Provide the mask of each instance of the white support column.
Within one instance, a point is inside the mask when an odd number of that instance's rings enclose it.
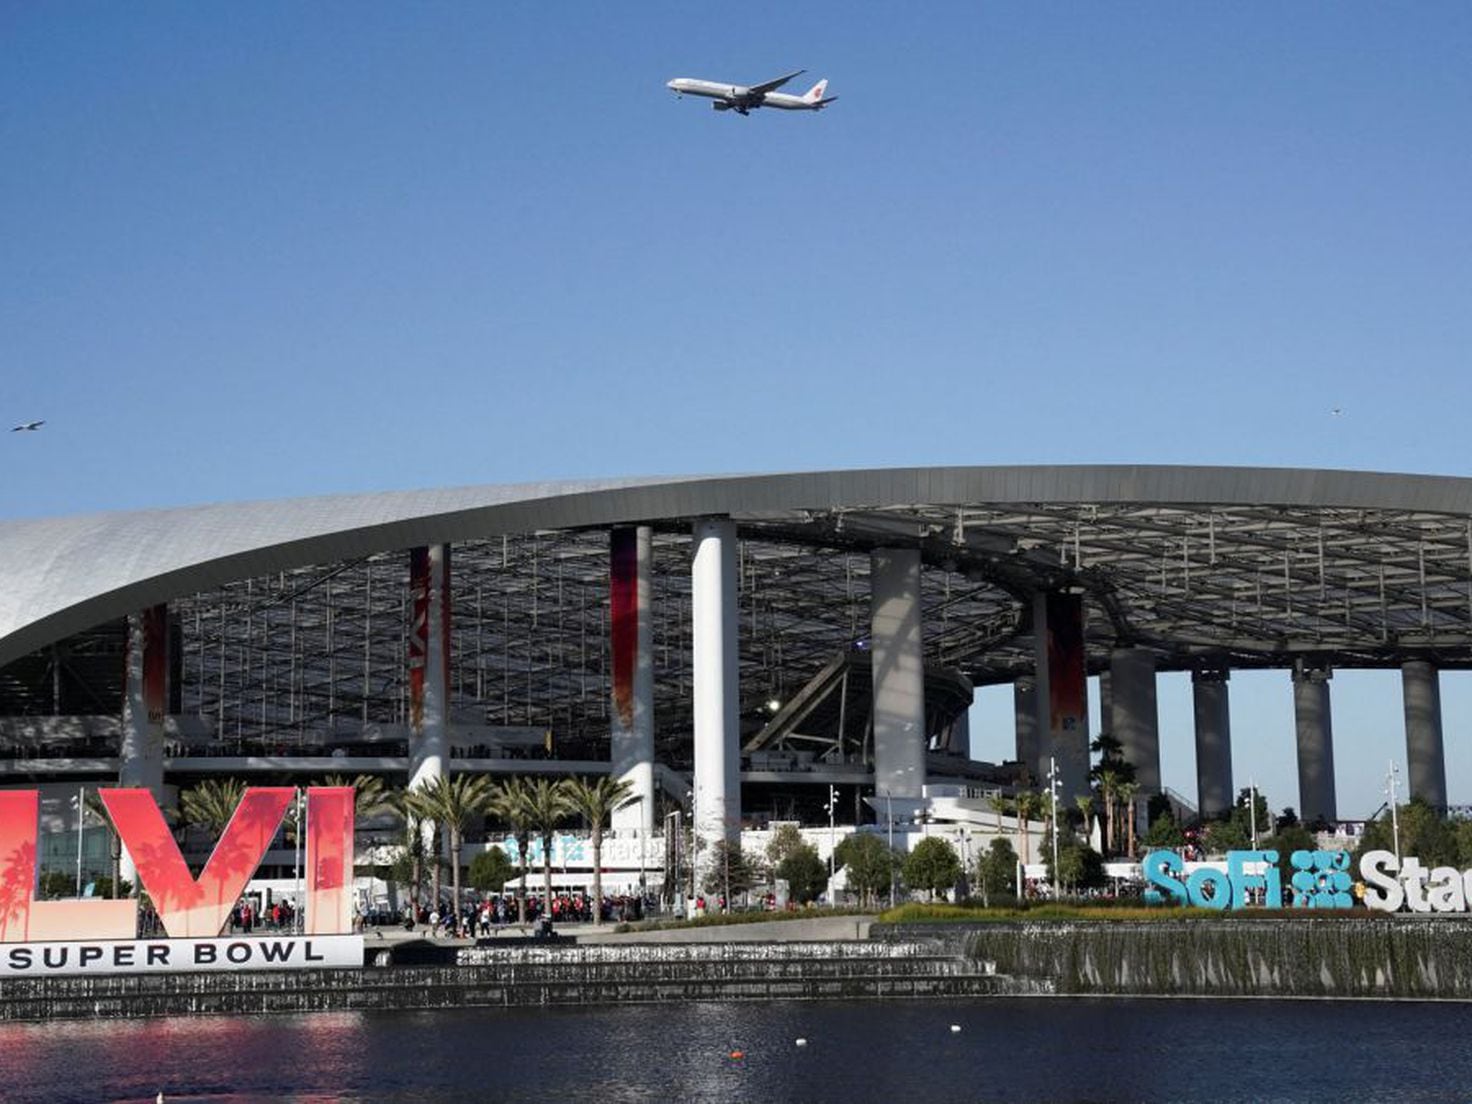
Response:
[[[1192,675],[1199,813],[1204,821],[1228,815],[1234,804],[1230,727],[1228,669],[1197,669]]]
[[[1331,704],[1329,683],[1332,673],[1329,669],[1308,667],[1300,663],[1294,670],[1293,677],[1300,801],[1299,816],[1306,826],[1322,821],[1332,824],[1337,820],[1337,807],[1332,740]]]
[[[636,801],[612,814],[612,828],[620,831],[637,830],[646,834],[653,832],[655,807],[653,720],[652,584],[652,530],[648,526],[614,529],[610,535],[610,627],[612,634],[613,666],[611,724],[611,777],[629,781]]]
[[[871,656],[872,660],[875,794],[880,797],[921,798],[925,781],[926,737],[920,594],[922,568],[918,548],[881,548],[871,552]]]
[[[1119,742],[1123,758],[1134,767],[1141,794],[1147,797],[1160,792],[1161,782],[1155,660],[1148,650],[1140,648],[1117,648],[1111,653],[1109,687],[1109,726],[1111,735]]]
[[[445,773],[449,712],[448,689],[449,585],[447,568],[449,552],[448,545],[432,545],[427,548],[427,574],[423,581],[422,601],[423,665],[422,700],[416,724],[411,726],[410,771],[410,789],[418,789],[430,784]],[[412,628],[416,633],[421,631],[421,621],[416,610],[416,621]],[[421,595],[415,594],[416,605],[421,601]]]
[[[1447,800],[1441,702],[1438,669],[1428,661],[1406,661],[1402,666],[1404,707],[1409,789],[1411,798],[1418,798],[1435,808],[1445,808]]]
[[[713,858],[713,847],[719,840],[738,841],[740,829],[739,664],[737,630],[737,569],[738,541],[735,523],[726,517],[697,520],[693,528],[692,587],[694,788],[695,869],[697,893]]]

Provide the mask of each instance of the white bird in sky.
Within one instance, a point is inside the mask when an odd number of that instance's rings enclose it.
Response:
[[[45,420],[37,420],[16,425],[12,427],[11,432],[32,431],[36,431],[45,424]]]

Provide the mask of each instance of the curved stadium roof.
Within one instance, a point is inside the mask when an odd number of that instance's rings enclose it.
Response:
[[[688,700],[688,522],[709,514],[735,517],[743,541],[741,583],[743,687],[758,698],[797,686],[867,633],[868,550],[886,544],[919,544],[924,554],[927,659],[988,683],[1031,671],[1025,598],[1037,588],[1081,588],[1088,597],[1090,664],[1098,668],[1117,642],[1150,647],[1164,670],[1206,665],[1281,666],[1303,657],[1338,665],[1389,665],[1413,656],[1461,667],[1472,661],[1472,479],[1314,470],[1136,466],[907,468],[903,469],[531,484],[249,503],[0,523],[0,673],[41,651],[95,634],[131,611],[168,600],[181,629],[184,675],[201,713],[249,712],[262,729],[355,711],[365,720],[386,714],[399,689],[407,547],[442,542],[454,544],[456,702],[495,723],[554,724],[574,731],[603,725],[607,528],[642,522],[655,527],[657,692],[673,703]],[[289,683],[290,716],[278,716]]]

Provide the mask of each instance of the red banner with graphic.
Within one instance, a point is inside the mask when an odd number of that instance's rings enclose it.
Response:
[[[615,712],[619,725],[626,730],[632,728],[634,711],[633,686],[637,653],[639,622],[638,595],[638,551],[637,530],[632,528],[612,529],[610,545],[610,625],[612,660],[612,693]]]
[[[1087,693],[1083,598],[1080,594],[1050,593],[1046,597],[1047,642],[1050,728],[1054,734],[1082,731],[1086,724],[1087,710]]]

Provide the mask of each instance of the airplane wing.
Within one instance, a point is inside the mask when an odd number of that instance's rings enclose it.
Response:
[[[802,74],[806,70],[798,70],[781,77],[763,83],[750,86],[749,93],[756,95],[762,95],[776,90],[797,76]]]

